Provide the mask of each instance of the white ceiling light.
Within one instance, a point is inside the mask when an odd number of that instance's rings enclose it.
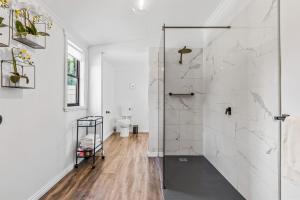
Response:
[[[134,7],[132,9],[133,12],[137,14],[142,14],[146,12],[146,5],[145,1],[147,0],[135,0],[134,5]]]
[[[145,0],[139,0],[139,8],[140,10],[144,10],[145,4]]]

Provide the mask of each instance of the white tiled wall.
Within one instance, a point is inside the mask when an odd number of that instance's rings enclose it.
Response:
[[[203,66],[203,49],[193,49],[193,52],[184,56],[183,64],[179,64],[180,55],[178,52],[179,48],[172,48],[166,49],[166,65],[165,70],[166,74],[165,87],[165,106],[163,103],[163,88],[164,84],[163,77],[163,57],[158,58],[159,49],[153,49],[150,50],[150,83],[149,88],[150,119],[150,141],[151,139],[149,150],[151,152],[162,152],[163,117],[162,113],[164,105],[166,109],[165,116],[165,120],[166,140],[165,145],[166,155],[202,155],[202,138],[203,102],[205,93],[203,91],[203,78],[202,74]],[[176,93],[195,93],[195,95],[186,97],[168,96],[169,92]],[[158,105],[160,102],[160,108],[158,111]],[[160,131],[157,130],[159,126]],[[158,115],[160,116],[158,121]],[[160,141],[158,139],[160,135]]]
[[[232,29],[224,32],[208,44],[204,51],[204,72],[206,97],[204,108],[204,154],[209,160],[231,183],[248,200],[278,200],[279,122],[272,118],[279,113],[279,74],[278,43],[277,0],[252,0],[248,6],[238,15],[232,23]],[[226,107],[232,107],[232,116],[224,115]]]
[[[163,55],[163,48],[150,48],[149,51],[149,90],[149,96],[148,94],[149,100],[149,140],[149,147],[148,151],[150,156],[157,156],[163,154],[163,71],[164,64]]]
[[[277,0],[251,0],[249,4],[231,23],[232,28],[225,31],[209,41],[207,46],[202,49],[193,49],[193,53],[184,57],[185,63],[181,66],[178,62],[178,49],[166,49],[166,56],[166,138],[166,155],[204,155],[230,182],[247,200],[279,200],[278,178],[279,172],[279,121],[274,121],[273,117],[279,114],[279,72],[278,39],[278,19]],[[192,91],[196,93],[196,97],[188,98],[168,97],[167,92],[184,93]],[[152,106],[156,105],[156,110],[158,107],[157,90],[153,92]],[[158,83],[157,78],[158,71],[156,71],[149,83]],[[232,107],[232,116],[225,116],[226,107]],[[158,56],[152,55],[152,61]],[[162,129],[162,120],[160,124]]]
[[[165,116],[166,140],[165,145],[166,155],[202,155],[202,143],[203,145],[202,136],[202,129],[203,119],[202,115],[203,111],[203,104],[204,94],[202,85],[203,53],[203,49],[193,49],[192,53],[183,55],[183,64],[179,64],[180,55],[178,52],[179,48],[166,48],[165,83]],[[172,93],[195,93],[195,96],[169,96],[170,91]]]
[[[300,14],[299,9],[300,5],[300,1],[292,0],[281,1],[281,30],[282,52],[282,106],[283,113],[291,115],[283,124],[282,139],[282,200],[300,200],[300,147],[299,143],[300,139],[300,104],[299,106],[300,98],[299,88],[300,82],[299,76],[300,72],[300,58],[299,54],[300,38],[299,39],[300,29],[299,22]]]

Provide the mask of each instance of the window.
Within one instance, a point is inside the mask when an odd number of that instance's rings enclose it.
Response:
[[[80,61],[71,55],[68,55],[67,62],[67,103],[68,107],[75,106],[80,106]]]
[[[65,74],[65,104],[64,102],[65,107],[65,111],[70,111],[82,109],[86,109],[85,104],[85,81],[84,55],[84,51],[80,49],[80,48],[70,41],[67,41],[66,59]]]

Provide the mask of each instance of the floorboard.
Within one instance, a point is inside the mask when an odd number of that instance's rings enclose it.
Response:
[[[132,135],[128,138],[120,138],[118,134],[114,134],[104,144],[106,160],[102,160],[101,157],[97,157],[95,169],[91,169],[91,164],[87,162],[82,163],[79,168],[72,171],[65,177],[46,194],[40,199],[45,200],[163,200],[163,195],[161,190],[159,173],[156,159],[147,157],[148,141],[148,134],[140,134],[137,136]]]

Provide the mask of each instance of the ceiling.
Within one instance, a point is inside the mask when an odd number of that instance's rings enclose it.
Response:
[[[213,12],[222,0],[43,0],[57,16],[91,46],[97,45],[123,43],[143,43],[143,45],[158,45],[161,35],[161,28],[164,22],[168,25],[177,25],[188,26],[203,25],[212,12]]]
[[[223,0],[43,0],[50,9],[51,9],[67,28],[74,32],[84,40],[88,46],[94,46],[101,45],[101,51],[104,52],[104,60],[114,67],[147,66],[148,58],[148,48],[161,46],[162,36],[162,26],[164,23],[169,26],[195,26],[204,25],[209,17]],[[189,47],[201,47],[203,44],[202,30],[168,30],[166,34],[166,47],[172,47],[181,48],[186,45]]]

